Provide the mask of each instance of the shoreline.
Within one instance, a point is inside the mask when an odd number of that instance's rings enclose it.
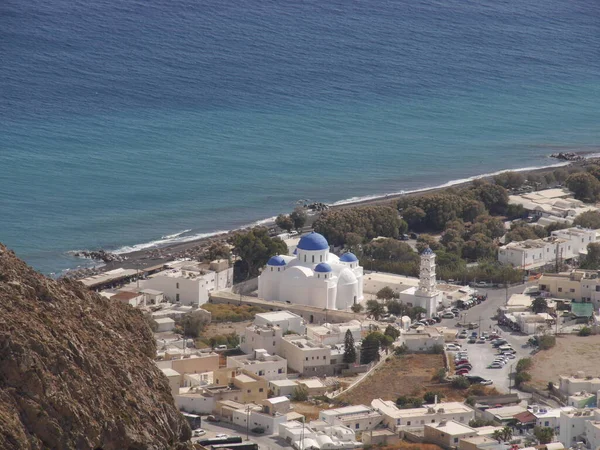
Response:
[[[217,231],[184,237],[180,242],[176,239],[189,230],[161,237],[157,240],[131,246],[126,246],[116,250],[106,252],[117,256],[116,260],[104,263],[98,260],[98,265],[87,268],[66,270],[59,276],[79,279],[93,274],[100,273],[119,268],[142,269],[171,261],[177,258],[193,257],[214,242],[223,240],[237,232],[250,229],[257,226],[271,227],[275,225],[275,215],[231,230]],[[488,180],[502,173],[509,172],[521,172],[525,174],[543,174],[564,167],[584,166],[597,158],[597,153],[585,155],[586,159],[577,161],[560,161],[544,166],[509,169],[473,176],[467,178],[449,181],[440,185],[399,192],[358,197],[353,197],[328,204],[330,210],[342,209],[372,205],[380,205],[395,201],[407,196],[423,195],[442,191],[451,188],[459,188],[467,186],[475,180],[481,179]],[[130,251],[118,251],[122,249],[133,249]],[[135,249],[136,245],[142,248]]]

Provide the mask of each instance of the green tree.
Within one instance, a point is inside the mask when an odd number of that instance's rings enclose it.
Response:
[[[517,372],[514,378],[515,386],[517,387],[521,387],[523,383],[527,382],[531,380],[531,376],[528,372],[522,371],[524,372]]]
[[[542,297],[538,297],[532,301],[531,308],[533,312],[538,313],[543,313],[547,312],[548,308],[548,304],[546,299]]]
[[[501,431],[502,439],[506,442],[510,441],[512,439],[513,435],[512,429],[508,426],[504,426]]]
[[[600,182],[591,174],[584,172],[580,172],[569,175],[565,182],[566,186],[573,192],[575,198],[587,202],[594,202],[597,200],[600,193]]]
[[[423,399],[426,404],[431,404],[435,402],[437,396],[438,401],[442,401],[440,400],[445,397],[444,394],[437,391],[429,391],[424,394]]]
[[[381,349],[386,351],[386,353],[388,352],[389,348],[393,345],[394,339],[389,335],[384,334],[380,339],[379,343]]]
[[[553,173],[551,172],[546,172],[543,177],[546,184],[549,185],[555,183],[556,179]]]
[[[220,241],[212,242],[206,251],[207,260],[212,261],[219,259],[229,259],[231,253],[230,249],[224,242]]]
[[[560,183],[564,182],[567,178],[568,178],[569,174],[567,170],[560,168],[562,169],[557,169],[553,171],[553,175],[556,181]]]
[[[199,312],[192,312],[184,315],[181,319],[177,321],[177,325],[183,330],[185,336],[195,338],[200,337],[206,326],[211,321]]]
[[[298,207],[294,209],[294,210],[290,215],[290,219],[291,219],[293,223],[293,227],[297,230],[302,229],[306,223],[308,218],[306,211],[301,207]]]
[[[574,219],[573,224],[575,226],[580,226],[584,228],[595,229],[600,228],[600,212],[596,210],[590,210],[580,214]]]
[[[287,246],[280,238],[271,238],[268,233],[267,229],[263,227],[257,227],[245,232],[236,233],[231,239],[231,243],[233,246],[233,252],[245,262],[248,268],[248,272],[250,276],[257,276],[259,268],[265,265],[271,256],[279,254],[287,254]]]
[[[587,247],[587,253],[579,266],[583,269],[593,270],[600,269],[600,243],[590,243]]]
[[[290,216],[281,214],[276,217],[275,224],[280,228],[289,232],[294,228],[294,223]]]
[[[353,311],[351,312],[357,313],[357,314],[362,312],[364,309],[364,308],[361,304],[357,303],[355,304],[354,304],[349,308]]]
[[[532,362],[531,358],[521,358],[517,363],[516,367],[516,371],[517,373],[524,372],[528,370],[532,367],[533,362]]]
[[[378,260],[405,262],[415,262],[419,261],[419,255],[407,243],[392,239],[382,239],[373,241],[364,246],[363,251],[365,256]]]
[[[400,335],[400,331],[398,329],[391,325],[388,325],[385,330],[384,333],[384,335],[389,336],[395,341]]]
[[[397,294],[388,286],[386,286],[381,289],[376,294],[377,298],[386,301],[388,301],[392,299],[397,297]]]
[[[379,359],[379,354],[380,342],[383,336],[380,332],[372,332],[365,337],[362,341],[361,346],[361,364],[368,364]]]
[[[590,336],[592,334],[592,330],[590,327],[584,326],[579,330],[578,335],[584,337]]]
[[[356,362],[357,355],[356,353],[355,342],[352,334],[349,328],[346,332],[344,340],[344,347],[343,362],[348,364],[352,364]]]
[[[453,379],[451,384],[453,388],[458,389],[465,390],[463,389],[468,389],[470,384],[467,378],[463,376],[459,376]]]
[[[496,184],[508,189],[518,188],[522,186],[525,181],[525,177],[522,173],[518,172],[514,172],[510,171],[511,172],[505,172],[498,175],[494,177],[494,181]]]
[[[386,310],[385,306],[377,300],[368,300],[366,310],[367,314],[377,321],[385,314]]]
[[[441,245],[435,237],[429,234],[424,233],[418,236],[416,247],[419,253],[421,253],[427,248],[429,248],[435,252],[441,248]]]
[[[494,421],[490,420],[480,419],[471,419],[468,424],[470,427],[475,428],[490,426],[494,426]]]
[[[295,401],[299,402],[308,400],[308,388],[304,385],[298,385],[293,391],[292,396],[292,400]]]
[[[462,257],[468,260],[475,261],[486,258],[495,259],[497,248],[493,241],[488,236],[478,233],[471,236],[469,240],[464,245],[462,249]]]
[[[504,187],[498,185],[485,183],[475,187],[474,194],[478,200],[482,201],[488,211],[492,214],[504,214],[508,205],[508,193]]]
[[[416,206],[410,206],[401,211],[403,220],[407,223],[409,229],[416,230],[420,230],[423,222],[426,218],[426,214],[424,210]]]
[[[543,427],[535,426],[534,429],[534,434],[539,443],[543,445],[552,442],[554,435],[554,430],[550,427]]]
[[[409,310],[410,308],[397,300],[393,299],[394,300],[390,300],[387,304],[387,309],[389,313],[399,317],[401,316],[408,315]]]
[[[356,252],[360,249],[360,245],[363,243],[363,237],[355,233],[350,232],[345,235],[345,248],[346,248],[351,251]]]
[[[427,313],[426,309],[423,308],[419,306],[417,306],[409,309],[408,315],[411,319],[412,321],[419,320],[423,315]]]
[[[497,440],[498,443],[501,443],[503,438],[502,431],[500,430],[495,430],[492,434],[492,439]]]
[[[513,220],[526,217],[527,213],[527,212],[524,207],[520,204],[509,204],[507,207],[506,211],[506,215],[509,220]]]
[[[556,340],[555,336],[547,335],[543,335],[545,336],[540,336],[538,339],[538,346],[540,350],[547,350],[555,346],[556,344]]]

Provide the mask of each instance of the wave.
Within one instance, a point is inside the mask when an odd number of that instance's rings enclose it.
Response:
[[[124,254],[144,250],[163,247],[169,245],[184,243],[210,237],[230,232],[227,230],[219,230],[213,232],[193,234],[186,236],[181,236],[179,232],[176,237],[164,238],[144,243],[128,246],[124,246],[112,251],[112,253],[119,254]]]
[[[570,162],[561,162],[555,164],[540,166],[536,166],[513,169],[504,169],[499,171],[482,174],[465,178],[448,181],[448,182],[438,185],[409,190],[403,190],[396,192],[380,194],[376,194],[360,197],[353,197],[332,203],[330,206],[335,206],[348,205],[373,200],[384,199],[388,197],[410,194],[429,191],[429,190],[440,189],[470,182],[478,179],[492,177],[507,172],[517,172],[530,171],[542,169],[562,167],[570,164]],[[590,155],[586,157],[595,157]]]
[[[181,232],[169,235],[162,236],[161,239],[170,239],[178,237],[184,234],[192,231],[191,229],[187,229],[182,231]]]

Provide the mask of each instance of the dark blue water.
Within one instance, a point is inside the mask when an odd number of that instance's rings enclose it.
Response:
[[[600,143],[600,3],[596,0],[502,0],[376,1],[321,0],[287,1],[158,0],[146,1],[2,0],[0,8],[0,239],[36,268],[49,273],[82,263],[68,256],[68,250],[103,247],[113,249],[147,243],[189,229],[179,238],[236,227],[292,209],[297,199],[331,202],[356,197],[421,188],[496,170],[552,164],[545,156],[556,149],[595,149]]]

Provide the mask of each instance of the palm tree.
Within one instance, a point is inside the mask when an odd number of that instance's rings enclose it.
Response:
[[[501,443],[502,439],[502,434],[500,430],[495,430],[492,435],[492,438],[498,441],[498,443]]]
[[[504,441],[509,441],[512,439],[513,433],[512,429],[510,427],[506,426],[501,430],[501,435]]]

